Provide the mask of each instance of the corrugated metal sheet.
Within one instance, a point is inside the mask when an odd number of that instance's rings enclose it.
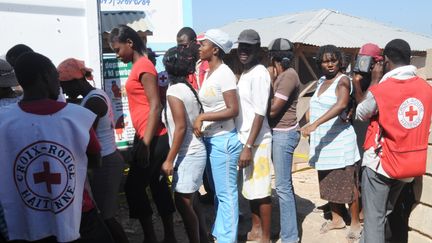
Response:
[[[101,12],[101,27],[102,33],[109,33],[112,29],[120,24],[125,24],[133,29],[138,32],[143,32],[151,36],[153,28],[150,23],[146,18],[145,13],[140,11],[118,11],[120,12],[112,11]]]
[[[242,30],[250,28],[254,29],[261,35],[262,46],[267,46],[273,39],[282,37],[291,40],[292,42],[320,46],[330,44],[346,48],[359,48],[364,44],[370,42],[377,43],[382,49],[391,39],[400,38],[406,40],[411,46],[412,50],[419,51],[424,51],[429,48],[432,48],[432,37],[411,32],[395,27],[390,26],[370,20],[340,13],[332,10],[323,9],[296,13],[274,17],[255,19],[239,20],[219,28],[229,33],[234,41]]]

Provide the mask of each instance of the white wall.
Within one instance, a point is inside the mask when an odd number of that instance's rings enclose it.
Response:
[[[4,55],[11,47],[17,44],[25,44],[31,47],[35,51],[49,57],[56,66],[64,59],[72,57],[84,60],[87,66],[93,68],[95,81],[101,80],[101,64],[100,60],[101,56],[99,27],[98,6],[97,1],[90,0],[0,0],[0,32],[2,35],[0,49],[0,55]],[[99,88],[102,82],[96,82]]]

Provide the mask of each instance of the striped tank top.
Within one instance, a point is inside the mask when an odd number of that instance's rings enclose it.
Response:
[[[309,164],[317,170],[327,170],[341,168],[352,165],[360,159],[359,152],[356,141],[356,135],[353,127],[351,123],[343,121],[339,116],[337,116],[320,125],[310,136],[310,145]],[[337,101],[336,88],[339,81],[342,77],[346,77],[346,75],[340,75],[322,94],[318,96],[318,92],[326,77],[321,77],[318,81],[318,85],[316,90],[310,101],[310,122],[312,123],[328,111]],[[350,81],[351,90],[350,93],[352,92],[352,85]]]

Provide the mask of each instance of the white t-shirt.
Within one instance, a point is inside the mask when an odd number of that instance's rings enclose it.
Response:
[[[185,107],[185,111],[187,124],[184,140],[179,151],[178,156],[184,156],[188,154],[192,154],[198,151],[201,151],[205,149],[205,146],[202,140],[196,137],[193,133],[193,129],[192,125],[198,115],[200,110],[199,105],[195,96],[189,87],[186,84],[180,83],[168,86],[166,97],[170,96],[175,97],[181,100]],[[162,112],[162,120],[168,130],[169,139],[170,147],[172,144],[173,136],[174,134],[175,126],[172,114],[168,101],[167,100],[166,112],[166,116],[168,123],[165,119],[165,111]]]
[[[244,144],[246,143],[250,133],[255,114],[257,114],[265,117],[260,131],[254,143],[256,145],[264,143],[270,143],[272,138],[270,129],[266,115],[267,111],[271,85],[271,81],[270,76],[266,68],[262,65],[257,65],[250,70],[242,73],[237,86],[239,95],[240,105],[240,110],[239,115],[235,120],[237,130],[239,134],[239,140]]]
[[[210,76],[206,76],[201,88],[199,92],[199,97],[203,106],[204,112],[217,112],[227,108],[223,97],[223,93],[230,90],[236,90],[237,88],[236,83],[237,79],[232,71],[227,65],[222,63]],[[205,121],[203,124],[203,130],[204,136],[209,137],[223,134],[232,131],[235,127],[234,119],[231,119],[223,121]]]

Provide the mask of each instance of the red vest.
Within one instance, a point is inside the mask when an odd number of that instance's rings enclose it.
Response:
[[[363,146],[363,147],[366,152],[369,148],[374,147],[376,150],[377,148],[379,143],[378,138],[379,140],[380,130],[380,129],[378,121],[378,116],[372,116],[370,120],[365,137],[365,140]]]
[[[381,147],[379,151],[380,161],[384,170],[390,177],[398,179],[423,175],[426,169],[426,165],[428,138],[431,121],[432,107],[432,87],[424,80],[418,77],[414,77],[407,80],[401,80],[390,78],[384,82],[370,88],[370,90],[374,97],[377,103],[379,113],[371,122],[368,129],[364,146],[366,150],[373,146],[376,148]]]

